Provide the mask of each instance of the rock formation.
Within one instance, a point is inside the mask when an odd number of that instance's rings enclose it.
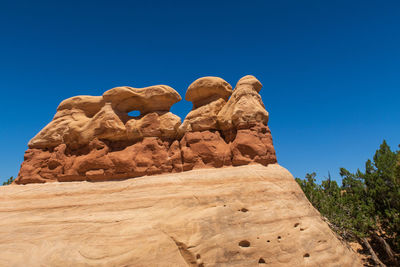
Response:
[[[101,96],[77,96],[62,101],[52,121],[31,140],[18,176],[15,183],[20,184],[49,182],[54,181],[97,181],[129,178],[147,175],[186,171],[199,168],[235,166],[257,163],[266,165],[277,162],[268,125],[268,114],[258,93],[263,85],[253,76],[246,76],[240,79],[232,94],[232,87],[223,79],[216,77],[203,77],[193,82],[188,88],[185,99],[193,103],[193,109],[181,124],[180,118],[169,111],[171,106],[182,99],[172,87],[164,85],[151,86],[143,88],[119,87],[108,90]],[[140,116],[134,117],[127,115],[132,110],[140,111]]]
[[[277,164],[268,123],[268,114],[258,93],[263,85],[254,77],[246,76],[239,80],[234,90],[225,80],[215,77],[206,77],[196,80],[189,86],[185,98],[193,103],[193,108],[181,124],[179,117],[169,112],[171,106],[182,98],[172,87],[161,85],[143,88],[119,87],[107,91],[101,96],[78,96],[62,101],[53,120],[31,140],[16,183],[25,185],[0,187],[0,266],[264,266],[362,266],[352,249],[338,239],[307,199],[289,172]],[[122,181],[106,181],[102,183],[75,182],[113,180],[135,178]],[[133,110],[141,111],[139,116],[131,117],[127,113]],[[57,181],[65,183],[29,184]]]
[[[236,166],[249,164],[255,162],[265,165],[276,162],[275,150],[273,146],[271,133],[267,125],[269,116],[258,93],[262,87],[261,83],[253,76],[249,75],[239,80],[231,97],[227,103],[218,114],[218,124],[227,141],[232,141],[231,147],[232,157],[232,165]]]
[[[35,182],[93,180],[119,179],[181,170],[179,144],[175,139],[181,118],[169,112],[170,107],[181,99],[178,93],[169,86],[161,85],[143,88],[119,87],[107,91],[101,96],[79,96],[70,98],[61,102],[52,121],[29,142],[27,151],[16,183],[23,184]],[[140,111],[140,117],[131,117],[127,113],[134,110]]]
[[[79,182],[36,184],[0,187],[0,266],[192,266],[336,266],[340,267],[361,266],[356,254],[337,238],[310,203],[288,171],[275,163],[267,166],[257,165],[212,169],[202,169],[185,172],[98,183]]]

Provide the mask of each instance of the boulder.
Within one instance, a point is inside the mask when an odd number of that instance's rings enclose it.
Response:
[[[194,81],[188,88],[186,94],[185,99],[193,103],[193,110],[199,107],[202,105],[207,104],[219,98],[221,98],[226,101],[232,93],[232,89],[231,85],[221,78],[217,77],[203,77]]]
[[[82,110],[85,114],[89,118],[94,116],[104,105],[104,99],[100,96],[76,96],[67,99],[61,102],[57,109],[57,111],[66,110]]]
[[[107,102],[111,102],[114,109],[127,113],[134,110],[138,110],[142,115],[152,112],[159,111],[163,111],[168,112],[171,106],[181,100],[180,95],[172,88],[166,85],[157,85],[143,88],[135,88],[126,86],[122,87],[118,87],[111,89],[107,91],[103,94],[103,99]]]
[[[221,110],[218,115],[218,122],[219,126],[222,131],[228,131],[232,129],[247,129],[255,125],[260,123],[267,126],[269,115],[262,101],[261,97],[258,93],[261,89],[262,85],[254,76],[248,75],[239,80],[235,88],[231,97],[225,106]]]
[[[218,130],[217,121],[217,115],[225,104],[232,92],[232,87],[223,79],[216,77],[204,77],[196,80],[188,87],[186,94],[185,99],[193,103],[193,108],[186,117],[179,129],[179,136],[182,137],[187,132],[197,131],[214,130]]]

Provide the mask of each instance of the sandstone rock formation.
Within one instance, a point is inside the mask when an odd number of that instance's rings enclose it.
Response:
[[[258,93],[262,87],[261,83],[253,76],[249,75],[239,80],[232,96],[227,103],[218,114],[218,124],[227,141],[232,141],[231,147],[232,155],[232,164],[235,166],[244,165],[255,162],[265,165],[276,162],[275,150],[273,146],[271,133],[268,126],[267,126],[269,115],[265,108],[260,96]]]
[[[199,168],[236,166],[257,163],[265,165],[276,163],[276,158],[270,131],[267,125],[268,114],[258,93],[263,85],[253,76],[246,76],[239,80],[232,94],[232,88],[226,81],[217,77],[203,77],[193,82],[187,90],[186,100],[193,102],[193,109],[181,124],[180,118],[169,111],[172,105],[181,100],[180,96],[171,86],[159,85],[142,88],[118,87],[108,90],[101,96],[77,96],[62,101],[52,121],[31,140],[18,176],[15,183],[20,184],[49,182],[54,181],[79,181],[83,180],[96,181],[120,179],[165,173],[186,171]],[[140,111],[140,116],[132,117],[127,114],[134,110]]]
[[[225,80],[215,77],[204,77],[193,82],[187,90],[186,100],[193,102],[193,109],[181,123],[180,118],[169,112],[171,106],[182,98],[170,87],[163,85],[142,88],[118,87],[107,91],[101,96],[78,96],[67,99],[60,104],[52,121],[31,140],[15,184],[25,185],[0,187],[0,266],[264,266],[362,266],[356,254],[344,243],[339,240],[309,202],[289,172],[277,164],[268,123],[268,114],[259,95],[262,85],[254,76],[246,76],[239,80],[234,90]],[[127,114],[134,109],[140,111],[140,116],[132,117]],[[73,182],[115,180],[124,179],[124,181],[108,181],[101,183]]]
[[[174,174],[168,174],[117,181],[98,183],[79,182],[36,184],[0,187],[0,266],[288,266],[362,266],[354,252],[338,239],[308,201],[298,185],[288,171],[275,163],[267,166],[258,165],[210,169],[203,169]]]
[[[181,143],[183,170],[202,167],[214,167],[247,165],[255,162],[265,165],[276,163],[276,157],[272,142],[271,134],[267,125],[268,115],[258,93],[263,85],[253,76],[244,76],[237,84],[231,98],[227,100],[230,87],[221,78],[209,77],[198,79],[188,88],[186,100],[193,99],[193,109],[188,115],[179,129],[184,132]],[[207,92],[202,99],[202,94],[197,93],[195,98],[190,94],[193,87],[198,91]],[[210,97],[212,91],[216,92]]]
[[[186,94],[186,100],[193,102],[193,109],[186,117],[179,129],[180,133],[183,137],[180,142],[182,153],[183,170],[189,170],[194,168],[231,166],[231,155],[230,146],[220,134],[217,120],[218,114],[224,106],[229,97],[232,93],[232,88],[227,82],[220,78],[214,77],[204,77],[193,82],[189,87]]]
[[[188,88],[185,99],[193,103],[193,110],[188,114],[179,130],[182,136],[187,132],[195,131],[218,130],[217,121],[217,116],[219,112],[226,103],[226,102],[232,93],[232,89],[231,85],[221,78],[215,77],[203,77],[193,82]]]
[[[178,143],[175,139],[177,135],[177,130],[181,123],[179,117],[169,112],[170,107],[181,99],[178,93],[169,86],[160,85],[143,88],[117,87],[107,91],[101,96],[81,96],[73,97],[63,101],[59,106],[53,120],[28,143],[29,148],[25,154],[25,159],[16,182],[24,184],[35,182],[119,179],[168,172],[181,169]],[[140,116],[132,117],[127,114],[134,109],[140,111]]]
[[[179,95],[173,88],[163,85],[142,88],[118,87],[108,90],[101,96],[79,96],[70,98],[61,102],[52,121],[31,140],[28,145],[30,149],[37,149],[50,150],[59,145],[64,144],[73,149],[79,149],[89,144],[92,140],[97,139],[111,141],[126,141],[144,137],[162,137],[174,139],[176,130],[180,123],[180,118],[169,112],[170,107],[175,103],[182,99]],[[134,110],[141,111],[141,116],[134,118],[130,117],[127,113]]]

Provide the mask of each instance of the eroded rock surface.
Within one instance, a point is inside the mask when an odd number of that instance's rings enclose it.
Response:
[[[117,87],[109,90],[104,93],[103,97],[106,102],[110,102],[115,109],[124,112],[129,112],[133,110],[139,110],[141,114],[145,114],[156,111],[163,111],[168,112],[171,106],[177,102],[181,100],[180,95],[172,88],[166,85],[158,85],[142,88],[134,88],[125,86],[123,87]]]
[[[199,93],[193,101],[199,101],[203,104],[198,106],[197,102],[193,102],[193,109],[187,116],[179,129],[183,137],[181,141],[182,152],[182,158],[184,169],[207,167],[237,166],[258,163],[265,165],[276,163],[276,156],[272,141],[271,133],[267,125],[268,121],[268,114],[258,92],[262,89],[261,83],[253,76],[248,75],[239,80],[229,100],[226,99],[230,86],[222,87],[228,83],[220,79],[211,83],[208,77],[203,83],[201,79],[195,81],[189,88],[187,94],[191,92],[191,87],[200,88],[209,94],[203,99]],[[213,90],[217,91],[211,99],[209,96]],[[218,80],[221,86],[216,86]],[[200,81],[201,86],[196,85]]]
[[[273,163],[276,163],[276,158],[275,151],[273,146],[271,133],[269,127],[267,126],[269,115],[258,92],[262,89],[262,85],[254,76],[248,75],[239,80],[231,97],[227,103],[218,114],[218,123],[220,131],[225,137],[226,141],[232,141],[231,145],[232,157],[232,164],[236,166],[249,164],[255,162],[265,165]]]
[[[218,114],[218,123],[222,131],[229,131],[233,129],[247,129],[258,124],[267,125],[269,116],[268,112],[266,110],[259,93],[262,87],[261,83],[253,76],[249,75],[239,80],[231,97],[227,103]]]
[[[218,77],[202,77],[193,82],[188,88],[186,94],[185,99],[193,103],[194,108],[198,108],[202,105],[207,104],[211,102],[216,99],[221,98],[227,101],[232,93],[232,86],[224,80]]]
[[[259,94],[262,84],[253,76],[244,76],[233,89],[226,81],[216,77],[199,78],[189,86],[185,99],[193,102],[193,109],[181,124],[180,118],[169,111],[171,106],[182,98],[170,87],[162,85],[143,88],[119,87],[107,91],[101,96],[76,96],[63,101],[59,106],[53,120],[31,140],[18,176],[14,183],[27,185],[0,187],[0,266],[255,266],[259,265],[282,266],[362,266],[352,249],[338,239],[307,199],[289,172],[278,165],[268,124],[268,114]],[[134,109],[140,111],[140,116],[132,117],[127,114]],[[74,181],[106,181],[100,184]],[[67,183],[29,184],[57,181]]]
[[[266,165],[277,162],[268,123],[268,114],[258,93],[263,85],[253,76],[245,76],[238,82],[234,91],[229,83],[219,77],[204,77],[196,80],[188,88],[185,99],[193,102],[193,107],[181,125],[181,119],[169,111],[172,105],[181,100],[180,95],[171,87],[164,85],[149,86],[144,88],[118,87],[108,90],[101,96],[78,96],[67,99],[61,102],[52,121],[31,140],[18,176],[15,183],[20,184],[39,182],[88,180],[93,181],[119,179],[164,173],[187,171],[199,168],[215,168],[244,165],[258,163]],[[140,115],[135,118],[127,114],[134,110],[140,111]]]
[[[186,172],[99,183],[76,182],[64,183],[31,184],[22,186],[0,186],[0,266],[241,266],[362,266],[353,251],[338,239],[309,202],[289,172],[275,163],[266,167],[261,165],[244,166],[215,169],[200,169]]]

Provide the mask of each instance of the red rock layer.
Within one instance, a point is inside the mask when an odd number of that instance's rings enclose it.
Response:
[[[114,180],[165,173],[179,172],[202,168],[218,168],[226,166],[237,166],[255,163],[266,165],[277,162],[275,152],[273,147],[271,134],[267,126],[257,125],[249,129],[243,129],[231,134],[236,136],[230,141],[218,131],[186,132],[181,140],[168,141],[155,137],[147,137],[135,143],[101,141],[97,139],[91,141],[89,145],[78,150],[71,150],[64,143],[51,150],[27,149],[18,177],[15,184],[40,183],[55,181],[95,181]]]

